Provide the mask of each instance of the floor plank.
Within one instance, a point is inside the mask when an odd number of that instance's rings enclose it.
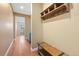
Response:
[[[20,36],[16,38],[8,54],[8,56],[31,56],[31,44],[26,40],[24,36]]]

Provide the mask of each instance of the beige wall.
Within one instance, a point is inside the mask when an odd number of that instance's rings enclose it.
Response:
[[[25,23],[25,35],[28,40],[29,38],[29,34],[31,31],[31,16],[26,16]]]
[[[41,3],[37,4],[39,3],[33,3],[32,6],[32,47],[35,48],[37,47],[37,42],[41,42],[42,40],[42,35],[43,37],[42,32],[42,24],[40,16],[40,12],[42,11],[42,4]]]
[[[56,47],[62,51],[63,51],[68,54],[71,55],[79,55],[79,4],[73,4],[73,8],[72,8],[70,13],[65,14],[52,18],[47,20],[43,22],[43,41],[44,41],[50,44],[51,45]]]
[[[5,54],[7,50],[10,45],[11,41],[12,43],[13,35],[13,15],[12,10],[10,6],[11,5],[4,3],[6,4],[0,4],[0,55],[4,55]]]

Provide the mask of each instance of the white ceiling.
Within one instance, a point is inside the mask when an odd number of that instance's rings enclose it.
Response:
[[[23,13],[21,14],[31,15],[31,4],[29,3],[13,3],[11,4],[14,12]]]

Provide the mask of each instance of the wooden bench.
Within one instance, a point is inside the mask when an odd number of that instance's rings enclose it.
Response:
[[[59,50],[54,47],[53,47],[45,42],[41,42],[43,43],[38,43],[38,51],[39,55],[48,56],[61,56],[65,53]]]

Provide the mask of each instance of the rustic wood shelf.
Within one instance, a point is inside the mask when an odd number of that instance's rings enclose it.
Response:
[[[41,13],[41,17],[43,20],[48,19],[52,17],[58,16],[58,15],[69,12],[69,4],[67,3],[53,3],[52,5],[47,8],[43,11]]]

